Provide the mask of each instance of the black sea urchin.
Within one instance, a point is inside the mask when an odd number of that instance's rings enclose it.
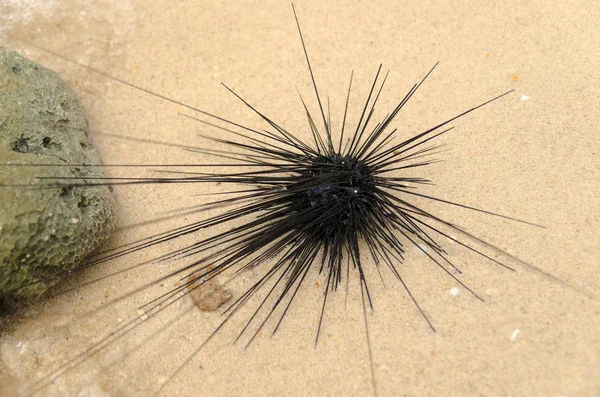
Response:
[[[507,94],[500,95],[399,143],[394,142],[397,131],[392,125],[394,119],[435,68],[409,90],[395,108],[376,124],[372,121],[376,105],[386,80],[379,67],[356,126],[350,130],[346,118],[352,83],[351,76],[342,124],[338,134],[334,132],[318,91],[299,25],[298,27],[321,115],[315,119],[303,102],[313,142],[304,141],[266,116],[233,91],[225,87],[269,125],[269,129],[251,128],[208,113],[118,79],[83,65],[79,65],[132,87],[175,103],[224,123],[227,127],[212,125],[232,133],[237,139],[207,138],[231,148],[226,152],[210,148],[190,149],[232,161],[218,165],[234,172],[207,173],[187,171],[183,177],[82,179],[57,181],[61,188],[68,186],[76,188],[99,185],[202,183],[224,183],[239,187],[225,193],[231,196],[190,209],[194,213],[210,209],[230,207],[218,214],[104,253],[78,268],[85,268],[153,246],[187,236],[206,228],[224,226],[226,230],[179,249],[167,252],[145,264],[175,259],[193,258],[192,262],[147,286],[176,275],[181,276],[182,284],[143,306],[144,314],[122,326],[64,367],[44,379],[51,379],[98,351],[203,284],[226,272],[238,274],[242,271],[255,268],[262,272],[258,280],[225,310],[226,317],[209,339],[258,291],[265,287],[268,291],[240,333],[246,332],[253,321],[259,322],[250,342],[279,307],[280,317],[275,327],[276,332],[310,269],[317,268],[327,276],[316,339],[318,339],[329,292],[336,290],[343,279],[349,279],[351,271],[359,275],[364,308],[372,303],[363,266],[386,266],[401,283],[431,329],[432,325],[396,268],[404,259],[405,245],[414,245],[438,267],[476,297],[481,299],[454,275],[459,272],[445,254],[441,241],[447,239],[501,266],[509,268],[466,242],[453,237],[452,232],[471,237],[467,232],[421,208],[409,199],[432,200],[514,220],[516,219],[418,193],[418,185],[429,184],[429,179],[408,176],[408,170],[421,169],[435,161],[431,156],[439,148],[432,141],[452,129],[448,125],[455,120]],[[189,167],[216,166],[208,164],[188,164]],[[185,362],[201,349],[204,343]]]

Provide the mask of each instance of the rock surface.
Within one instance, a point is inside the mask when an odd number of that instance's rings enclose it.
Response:
[[[57,184],[52,180],[40,180],[39,177],[102,177],[102,172],[91,164],[99,164],[99,158],[88,141],[86,120],[76,95],[56,74],[14,53],[0,47],[0,300],[37,296],[59,280],[54,279],[31,284],[32,282],[73,268],[108,238],[114,226],[115,204],[108,187],[39,187],[40,184]],[[14,166],[14,164],[30,164],[35,166]],[[33,187],[14,185],[39,185]]]

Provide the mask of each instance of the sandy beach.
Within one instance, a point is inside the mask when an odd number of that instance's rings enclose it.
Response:
[[[323,294],[324,276],[312,269],[282,325],[273,337],[271,324],[246,348],[245,342],[232,343],[254,310],[246,309],[197,352],[222,319],[220,312],[201,312],[187,296],[147,321],[138,308],[178,285],[180,276],[145,288],[141,287],[183,266],[176,260],[136,267],[160,254],[226,229],[209,229],[90,268],[64,280],[47,298],[8,322],[0,338],[0,394],[10,396],[35,383],[40,395],[122,396],[137,395],[280,396],[423,396],[435,395],[504,396],[591,396],[600,395],[600,243],[600,80],[600,8],[596,1],[433,2],[384,1],[295,2],[319,91],[330,100],[332,125],[340,127],[350,74],[355,71],[347,123],[355,126],[379,64],[390,71],[375,117],[382,118],[439,60],[440,64],[394,122],[400,138],[407,138],[511,89],[511,94],[451,124],[456,128],[442,139],[444,161],[419,171],[437,185],[424,187],[425,193],[544,225],[540,228],[438,203],[422,203],[429,211],[489,242],[491,256],[515,268],[513,272],[466,252],[453,242],[446,246],[450,257],[462,270],[461,280],[483,298],[483,303],[434,266],[417,248],[409,245],[400,271],[437,331],[430,329],[399,282],[388,271],[381,282],[374,266],[367,266],[374,309],[367,312],[373,369],[371,373],[360,286],[356,277],[330,298],[318,347],[314,344]],[[48,2],[0,0],[0,43],[57,72],[80,95],[89,122],[90,136],[106,164],[176,164],[218,161],[179,147],[212,145],[199,135],[231,139],[229,132],[202,124],[180,114],[202,118],[201,114],[94,73],[46,51],[42,48],[182,103],[259,129],[268,127],[220,84],[225,83],[270,117],[304,138],[311,136],[296,88],[315,112],[317,106],[291,6],[287,2],[96,0]],[[119,229],[107,247],[115,247],[218,213],[214,210],[168,218],[174,211],[207,202],[200,194],[226,192],[227,185],[115,186],[114,194],[119,206]],[[226,283],[235,300],[261,273],[259,267]],[[138,317],[140,324],[97,351],[85,350]],[[105,172],[114,177],[157,175],[151,171],[114,167]]]

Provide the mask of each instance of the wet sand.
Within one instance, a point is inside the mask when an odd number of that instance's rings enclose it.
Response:
[[[465,274],[460,278],[486,300],[481,303],[431,263],[415,248],[409,248],[400,272],[437,330],[433,334],[399,283],[387,272],[384,287],[373,269],[368,273],[375,309],[368,317],[377,395],[598,395],[600,391],[599,287],[600,163],[600,108],[598,7],[593,0],[576,3],[520,1],[472,6],[447,2],[305,2],[296,5],[320,93],[331,98],[333,124],[340,126],[349,76],[355,70],[349,122],[355,123],[379,63],[391,71],[379,104],[380,118],[439,60],[440,65],[395,121],[402,137],[408,137],[510,89],[516,92],[452,124],[457,127],[443,139],[445,161],[423,170],[437,185],[424,190],[437,196],[545,225],[541,229],[440,204],[423,204],[433,213],[458,224],[519,260],[495,251],[493,256],[517,269],[511,273],[449,244],[449,255]],[[88,116],[91,136],[107,164],[195,163],[207,160],[187,150],[139,141],[145,139],[191,146],[207,145],[198,133],[219,137],[230,136],[177,114],[197,115],[187,109],[87,71],[32,46],[28,41],[124,80],[198,108],[250,125],[263,127],[258,119],[219,84],[224,82],[292,131],[309,134],[296,86],[316,112],[310,81],[290,4],[264,1],[251,4],[214,1],[47,2],[4,0],[0,14],[9,16],[0,33],[4,45],[58,72],[80,95]],[[42,390],[42,395],[146,395],[160,390],[160,395],[373,395],[373,389],[358,280],[352,277],[347,299],[343,290],[329,302],[319,346],[314,345],[324,282],[315,270],[275,337],[266,329],[249,348],[232,343],[251,311],[245,312],[172,376],[222,320],[218,312],[201,312],[190,299],[182,299],[62,375]],[[217,230],[204,230],[188,239],[120,258],[67,279],[52,296],[9,324],[0,342],[0,394],[11,395],[66,363],[74,363],[75,356],[140,314],[137,308],[177,285],[177,277],[134,294],[139,287],[182,266],[176,261],[119,272],[191,241],[214,234]],[[109,244],[114,247],[182,224],[182,218],[146,224],[170,211],[206,202],[198,193],[225,191],[226,186],[184,186],[116,187],[121,229]],[[258,270],[228,284],[234,299],[249,287]],[[137,170],[109,169],[110,176],[151,175]],[[187,223],[212,213],[186,216]]]

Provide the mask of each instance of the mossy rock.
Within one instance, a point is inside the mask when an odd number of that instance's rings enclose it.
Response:
[[[59,177],[95,178],[103,176],[99,168],[93,165],[99,164],[99,157],[88,140],[87,123],[81,106],[75,94],[57,74],[34,63],[13,52],[0,47],[0,300],[38,296],[59,280],[57,278],[36,282],[76,267],[108,238],[114,227],[115,203],[107,186],[42,187],[41,184],[73,183],[86,183],[86,179],[64,180],[40,179],[40,177]],[[14,166],[28,164],[32,166]]]

